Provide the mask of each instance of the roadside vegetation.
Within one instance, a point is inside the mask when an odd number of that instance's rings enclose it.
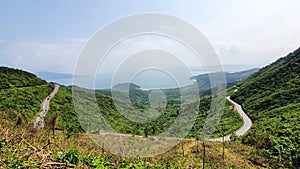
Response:
[[[259,155],[264,155],[272,163],[274,168],[284,167],[289,168],[300,168],[300,124],[299,126],[300,117],[300,48],[298,50],[262,69],[241,83],[237,85],[236,89],[238,90],[231,98],[241,104],[254,122],[254,127],[250,131],[243,139],[244,144],[255,146]]]

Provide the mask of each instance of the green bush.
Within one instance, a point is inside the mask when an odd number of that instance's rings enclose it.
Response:
[[[69,149],[67,152],[63,153],[58,153],[51,156],[56,159],[58,162],[65,163],[77,164],[79,161],[79,154],[77,149],[75,148],[71,148],[73,149]]]

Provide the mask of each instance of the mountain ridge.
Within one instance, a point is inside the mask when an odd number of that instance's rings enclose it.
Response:
[[[254,127],[243,139],[243,143],[255,146],[259,153],[269,159],[274,161],[274,167],[276,168],[281,167],[296,168],[300,166],[300,143],[299,139],[300,135],[300,128],[299,124],[300,118],[300,96],[300,48],[282,58],[281,58],[260,70],[238,84],[237,83],[236,92],[232,95],[232,99],[242,105],[245,110],[254,122]]]
[[[228,84],[235,83],[244,79],[248,77],[252,74],[260,70],[258,69],[260,68],[254,68],[249,70],[234,72],[233,73],[227,72],[219,72],[225,74],[226,82]],[[189,79],[195,79],[198,84],[199,87],[209,88],[211,86],[210,81],[210,75],[208,74],[202,74],[200,75],[194,76]],[[218,74],[216,73],[211,73],[214,74]]]
[[[10,68],[2,66],[0,66],[0,89],[5,89],[23,87],[27,87],[39,85],[46,85],[47,83],[46,81],[40,78],[39,78],[34,74],[20,69]]]

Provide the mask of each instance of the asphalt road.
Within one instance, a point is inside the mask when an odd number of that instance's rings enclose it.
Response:
[[[239,114],[242,118],[244,123],[242,127],[235,132],[236,137],[237,136],[241,136],[245,134],[246,132],[250,130],[253,124],[251,120],[243,110],[241,106],[241,105],[238,104],[229,98],[231,97],[229,96],[225,98],[232,103],[237,110]],[[227,136],[217,138],[209,139],[209,141],[218,141],[216,142],[230,141],[230,139],[231,135],[227,135]]]
[[[60,85],[55,84],[54,89],[50,95],[49,95],[43,100],[42,105],[42,110],[39,114],[35,119],[34,124],[34,128],[44,127],[44,121],[43,119],[46,115],[48,111],[51,99],[54,97],[59,90]]]

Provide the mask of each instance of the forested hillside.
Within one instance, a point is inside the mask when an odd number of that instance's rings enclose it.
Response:
[[[248,78],[238,85],[238,91],[231,97],[236,101],[241,104],[248,113],[254,122],[254,127],[243,139],[244,143],[256,146],[258,153],[267,157],[272,161],[273,165],[277,167],[299,167],[300,165],[300,113],[300,48],[298,50],[262,69]]]
[[[0,111],[6,111],[10,112],[8,117],[15,122],[17,114],[21,113],[27,117],[29,121],[32,121],[34,116],[40,111],[40,107],[41,101],[53,90],[53,85],[49,84],[45,81],[28,72],[16,69],[4,67],[0,67]]]
[[[177,117],[180,109],[180,98],[174,96],[179,92],[166,90],[167,100],[167,105],[165,111],[155,120],[143,124],[132,121],[123,116],[117,109],[109,91],[105,90],[100,90],[96,91],[97,107],[92,107],[91,96],[86,93],[91,93],[92,91],[85,89],[81,89],[83,93],[78,93],[85,97],[80,99],[83,105],[89,105],[89,109],[85,109],[85,121],[82,125],[89,125],[83,128],[89,128],[89,132],[96,132],[103,131],[103,125],[95,123],[95,119],[101,119],[102,115],[113,129],[121,133],[147,136],[154,135],[158,135],[168,129]],[[47,117],[55,116],[58,113],[60,117],[58,127],[59,128],[72,132],[82,131],[76,112],[75,112],[73,103],[71,89],[62,86],[60,90],[52,100],[50,109]],[[228,134],[232,133],[240,127],[243,123],[236,111],[230,109],[231,104],[227,102],[221,124],[225,124],[221,127],[220,124],[213,136],[217,137],[223,134]],[[206,96],[200,99],[199,112],[195,124],[187,137],[198,137],[202,129],[205,120],[209,112],[210,104],[210,96]],[[133,89],[129,91],[130,99],[135,109],[141,112],[144,112],[151,107],[148,99],[150,92],[137,89]],[[119,100],[125,111],[131,112],[132,116],[134,111],[131,106]],[[124,93],[118,91],[120,95]],[[97,113],[101,110],[101,114]]]
[[[29,73],[23,71],[7,68],[3,68],[2,77],[8,78],[9,88],[0,88],[0,113],[2,117],[0,120],[0,166],[5,166],[11,168],[39,166],[46,164],[41,160],[46,156],[49,163],[54,162],[58,164],[62,167],[78,165],[91,167],[105,165],[107,168],[112,167],[120,167],[122,165],[118,161],[118,157],[111,155],[107,152],[99,156],[103,150],[91,143],[92,141],[84,134],[78,119],[77,114],[74,109],[73,101],[74,97],[71,88],[61,86],[58,92],[51,101],[49,111],[45,118],[45,128],[38,130],[33,128],[33,121],[34,117],[40,110],[41,101],[53,91],[53,84],[44,81]],[[116,131],[123,133],[128,133],[145,136],[157,135],[167,129],[177,117],[180,107],[180,94],[178,89],[167,89],[162,91],[166,94],[167,100],[167,105],[166,109],[160,117],[153,121],[143,124],[136,123],[125,118],[116,108],[108,90],[96,91],[97,104],[106,120]],[[152,158],[146,165],[145,160],[133,160],[127,159],[122,162],[125,168],[128,166],[138,166],[141,168],[164,168],[174,166],[184,167],[187,163],[176,160],[171,160],[171,158],[180,158],[178,150],[183,151],[185,157],[181,157],[189,160],[196,167],[201,167],[202,163],[202,159],[197,157],[202,151],[197,142],[188,142],[186,143],[181,143],[181,148],[178,146],[160,157]],[[206,143],[209,145],[213,145],[205,150],[209,153],[206,158],[211,160],[205,163],[211,166],[218,167],[223,165],[228,167],[232,166],[247,167],[254,166],[249,159],[242,159],[252,152],[251,147],[239,146],[239,143],[233,143],[225,148],[231,159],[222,164],[220,152],[218,155],[212,155],[218,153],[222,144]],[[213,135],[215,137],[232,133],[242,125],[242,120],[228,101],[224,110],[223,119]],[[197,137],[201,131],[210,107],[210,96],[206,95],[201,98],[199,110],[200,111],[195,124],[188,136],[189,137]],[[134,107],[142,112],[150,108],[149,99],[149,95],[152,91],[146,91],[138,89],[131,89],[129,92],[130,99]],[[99,131],[99,126],[93,124],[94,119],[101,117],[94,112],[99,108],[95,107],[96,108],[86,112],[86,119],[90,120],[89,127],[90,131]],[[15,128],[16,118],[21,112],[22,119],[26,121]],[[91,99],[88,95],[80,101],[86,104],[90,104]],[[51,124],[56,128],[55,135],[50,135]],[[51,123],[51,119],[58,116],[58,123]],[[43,152],[49,154],[41,154],[35,151],[37,146]],[[233,152],[236,147],[242,151]],[[87,142],[89,142],[88,146],[81,146]],[[128,103],[121,103],[126,108]],[[4,85],[6,80],[1,79]],[[169,160],[161,160],[165,158],[170,158]],[[120,95],[124,91],[118,91]],[[91,90],[84,89],[89,93]],[[127,111],[132,111],[128,107]],[[59,142],[59,147],[55,144]],[[44,145],[54,145],[49,147]],[[209,91],[203,93],[209,94]],[[26,154],[34,154],[29,156]]]
[[[32,122],[35,116],[40,110],[40,105],[42,101],[53,89],[53,84],[48,84],[43,80],[30,73],[20,70],[2,67],[1,68],[1,75],[3,78],[1,82],[1,86],[8,86],[8,88],[0,89],[1,97],[0,111],[9,111],[10,120],[15,121],[17,114],[22,113],[26,116],[28,121]],[[141,135],[155,135],[159,134],[168,128],[177,117],[180,107],[180,94],[178,89],[165,90],[168,100],[167,107],[161,117],[154,121],[141,125],[127,119],[120,114],[115,107],[109,91],[96,91],[96,96],[98,105],[103,114],[106,119],[114,129],[120,132]],[[74,108],[71,88],[62,86],[51,102],[48,114],[45,118],[46,120],[58,115],[59,117],[58,123],[56,127],[58,129],[65,130],[69,135],[82,131],[77,115]],[[137,89],[130,89],[130,99],[137,110],[144,111],[150,108],[148,98],[151,91],[145,91]],[[210,103],[209,97],[203,97],[199,108],[200,110],[196,123],[189,136],[196,137],[201,130],[209,109]],[[224,129],[225,133],[234,132],[232,131],[242,124],[237,114],[226,111],[225,116],[234,121],[233,125],[227,125]],[[90,118],[92,124],[93,118],[97,118],[95,113],[98,109],[96,106],[94,111],[87,112],[87,118]],[[99,131],[99,126],[91,126],[91,131]],[[124,103],[120,103],[125,106],[125,111],[133,111]],[[217,130],[216,135],[220,135],[223,131]],[[89,102],[89,98],[84,98],[83,102]],[[122,90],[118,92],[122,95]]]
[[[39,78],[35,75],[33,74],[22,70],[4,67],[0,66],[0,89],[17,88],[22,87],[26,87],[40,85],[46,85],[47,83],[46,81]]]
[[[22,113],[27,116],[28,120],[32,121],[34,116],[41,110],[40,106],[43,99],[53,90],[53,86],[49,84],[50,85],[35,86],[23,88],[1,89],[0,90],[0,101],[1,99],[0,107],[0,111],[7,111],[11,112],[10,114],[11,120],[15,121],[16,120],[16,116],[18,113]]]

